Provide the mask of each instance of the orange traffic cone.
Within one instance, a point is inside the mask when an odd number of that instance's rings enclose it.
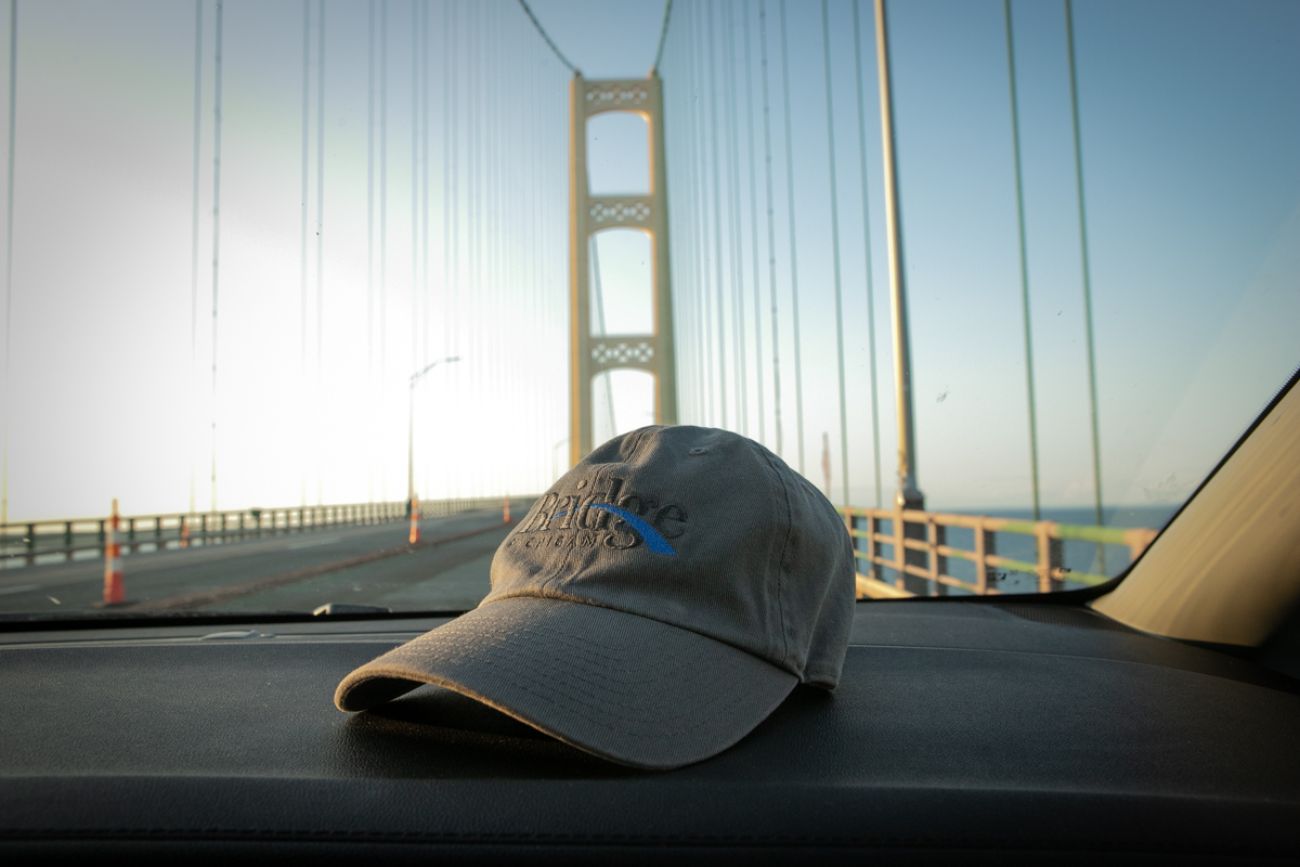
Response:
[[[105,568],[102,603],[106,606],[120,604],[125,601],[125,594],[121,561],[120,546],[117,540],[117,534],[120,522],[118,501],[115,497],[112,502],[112,510],[108,523],[105,547]]]
[[[512,522],[509,496],[507,495],[504,500],[503,511],[503,523],[508,524]]]
[[[419,522],[419,507],[418,498],[413,497],[410,502],[410,528],[408,538],[408,543],[413,546],[419,542],[420,535]]]

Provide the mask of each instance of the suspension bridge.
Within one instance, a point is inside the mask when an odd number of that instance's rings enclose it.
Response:
[[[184,250],[108,328],[112,351],[140,347],[117,383],[172,361],[151,388],[171,435],[67,446],[31,434],[10,411],[42,388],[13,357],[41,331],[40,270],[56,267],[25,241],[39,221],[29,106],[51,85],[34,53],[48,35],[37,3],[9,0],[4,462],[0,608],[27,613],[106,602],[125,610],[298,610],[359,600],[383,607],[465,608],[486,590],[487,561],[505,531],[557,474],[610,435],[648,423],[725,426],[761,441],[821,487],[842,512],[859,553],[859,594],[874,597],[1062,589],[1100,583],[1154,537],[1139,521],[1106,527],[1102,437],[1074,6],[1065,0],[1050,17],[1006,0],[980,7],[1001,76],[1003,127],[990,127],[1004,162],[1001,208],[1010,218],[1011,279],[976,304],[1001,304],[995,358],[935,356],[933,340],[917,352],[908,172],[907,106],[897,77],[926,59],[901,55],[895,4],[884,0],[669,2],[647,43],[648,75],[588,78],[579,67],[584,45],[523,2],[447,0],[306,1],[278,6],[197,0],[170,32],[190,65],[185,116],[170,127],[172,176],[185,175],[183,204],[169,206],[170,240]],[[1043,441],[1061,428],[1042,409],[1026,206],[1022,33],[1036,39],[1033,62],[1060,69],[1068,146],[1049,157],[1071,180],[1076,254],[1069,377],[1069,446]],[[922,448],[964,442],[1015,484],[990,483],[986,505],[928,510]],[[153,509],[61,517],[57,499],[23,498],[40,477],[67,488],[76,472],[51,469],[72,454],[95,467],[105,501],[141,473],[164,480],[136,488]],[[959,378],[967,406],[995,405],[998,428],[927,437],[953,389],[943,377]],[[125,592],[99,592],[109,549],[124,552]],[[1087,480],[1063,520],[1048,520],[1066,478]],[[120,389],[71,401],[75,417],[122,402]],[[156,240],[123,226],[115,254],[144,250]],[[968,459],[936,450],[936,468]]]

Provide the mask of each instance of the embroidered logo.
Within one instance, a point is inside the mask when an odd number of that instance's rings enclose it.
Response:
[[[624,479],[612,476],[577,481],[573,495],[551,490],[540,500],[508,542],[526,547],[588,547],[601,546],[616,549],[628,549],[643,545],[652,553],[675,557],[677,552],[669,540],[680,537],[686,530],[687,515],[680,505],[660,502],[657,498],[623,490]]]

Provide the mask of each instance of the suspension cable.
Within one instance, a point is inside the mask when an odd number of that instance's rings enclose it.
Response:
[[[1099,526],[1103,525],[1102,501],[1102,488],[1095,350],[1084,179],[1080,129],[1072,0],[1065,0],[1065,18],[1072,124],[1079,225],[1088,376],[1095,522]],[[1104,547],[1097,545],[1101,569],[1105,570]]]
[[[581,71],[568,60],[542,26],[525,0],[518,0],[519,4],[533,25],[537,32],[549,47],[557,59],[576,76],[581,76]],[[664,29],[666,33],[667,19],[665,14]]]
[[[847,421],[845,378],[843,312],[837,186],[837,175],[830,51],[828,0],[821,0],[822,43],[827,124],[830,191],[829,199],[831,227],[833,283],[835,302],[836,339],[838,371],[838,394],[840,419],[841,471],[845,506],[850,503],[849,486]]]
[[[323,357],[324,209],[325,150],[324,146],[325,124],[324,116],[325,96],[325,32],[326,24],[324,0],[317,0],[318,8],[317,95],[317,112],[316,145],[317,152],[316,275],[316,380],[314,407],[318,430],[324,429],[320,416],[323,377],[322,372]],[[317,506],[323,505],[323,485],[321,469],[321,451],[318,441],[313,444],[317,478]]]
[[[748,436],[748,341],[745,328],[744,273],[741,254],[739,180],[739,154],[735,104],[736,100],[734,19],[732,5],[727,5],[725,22],[726,36],[724,62],[726,68],[724,78],[727,108],[726,125],[729,173],[728,184],[730,211],[728,222],[730,249],[729,261],[732,281],[732,326],[736,350],[736,381],[738,432]]]
[[[706,40],[709,46],[709,73],[710,86],[707,91],[713,95],[710,101],[711,132],[710,141],[711,149],[713,207],[715,250],[722,245],[721,211],[721,198],[719,182],[720,168],[717,141],[717,82],[716,51],[714,47],[713,7],[711,5],[706,13]],[[720,413],[720,427],[727,428],[728,423],[726,377],[726,344],[724,328],[725,310],[722,268],[722,257],[715,254],[715,287],[717,310],[717,353],[719,377],[718,382]]]
[[[754,338],[756,355],[755,376],[758,422],[758,438],[760,442],[766,442],[766,413],[763,374],[763,352],[761,310],[761,279],[759,275],[757,192],[755,169],[755,145],[752,74],[751,26],[749,20],[749,6],[745,4],[743,15],[744,48],[747,161],[749,188],[749,202],[751,262],[753,279]]]
[[[1038,456],[1037,421],[1033,356],[1031,305],[1028,280],[1026,235],[1017,80],[1011,4],[1010,0],[1004,0],[1004,20],[1006,36],[1009,94],[1017,218],[1019,263],[1025,361],[1032,505],[1034,521],[1041,519],[1040,486]]]
[[[701,398],[701,420],[712,424],[714,418],[713,399],[716,390],[711,377],[713,344],[708,338],[711,328],[711,296],[707,285],[708,277],[704,251],[708,249],[707,238],[708,224],[706,215],[707,203],[704,157],[705,148],[702,138],[704,99],[693,100],[691,147],[692,151],[692,192],[698,220],[693,221],[697,230],[693,233],[695,254],[693,263],[695,272],[695,290],[701,309],[697,331],[697,345],[703,348],[697,368]],[[688,78],[692,81],[702,80],[705,71],[702,27],[692,27],[689,32],[693,35]]]
[[[213,197],[212,214],[213,229],[211,315],[211,373],[210,388],[211,406],[210,439],[211,444],[210,467],[210,505],[213,512],[217,511],[217,421],[219,272],[220,254],[220,220],[222,95],[223,0],[217,0],[215,15],[214,56],[214,96]]]
[[[785,147],[791,281],[791,289],[794,345],[794,374],[796,398],[797,466],[802,475],[805,467],[804,430],[801,366],[801,340],[799,320],[796,220],[794,197],[793,164],[788,62],[789,54],[786,18],[786,0],[780,0],[779,4],[782,51],[782,80],[784,107]]]
[[[300,127],[300,252],[299,260],[300,281],[300,360],[297,398],[299,418],[304,418],[308,410],[306,390],[308,295],[308,232],[309,122],[311,0],[301,0],[302,14]],[[300,487],[300,506],[306,507],[307,470],[308,460],[307,449],[301,449],[297,458]]]
[[[653,64],[651,70],[651,75],[657,75],[661,63],[667,37],[669,30],[673,0],[666,0],[663,14],[660,34]]]
[[[767,42],[766,0],[760,0],[759,10],[760,32],[760,62],[762,77],[762,89],[766,217],[772,346],[772,364],[774,399],[774,420],[776,453],[783,454],[783,431],[781,401],[780,353],[773,196],[772,157]]]
[[[367,59],[367,198],[366,218],[367,222],[367,271],[366,288],[367,310],[367,385],[371,441],[375,442],[377,412],[374,383],[374,334],[375,330],[374,275],[374,200],[375,174],[374,161],[375,127],[375,0],[368,1]],[[368,503],[374,503],[375,451],[372,447],[369,451],[367,479]]]
[[[197,376],[197,337],[200,223],[200,176],[202,105],[203,10],[205,0],[195,0],[195,20],[192,163],[191,287],[190,322],[191,326],[190,393],[190,407],[189,430],[186,437],[190,468],[188,513],[194,514],[196,506],[197,475],[194,434],[198,419],[198,389],[193,387]],[[12,226],[12,216],[7,224]],[[0,517],[0,524],[7,519]]]
[[[593,234],[588,241],[594,287],[597,328],[602,336],[606,336],[606,325],[603,298],[603,287],[601,276],[597,237]],[[614,407],[612,385],[610,371],[604,371],[603,375],[610,430],[610,437],[616,436],[618,432]]]
[[[856,93],[858,104],[858,122],[859,167],[861,179],[864,247],[866,274],[866,287],[868,322],[868,342],[874,471],[875,503],[876,508],[881,508],[883,503],[882,494],[880,434],[878,401],[875,302],[873,283],[873,263],[872,256],[866,149],[866,110],[862,61],[860,17],[858,3],[853,3],[853,13]]]
[[[8,105],[8,144],[7,159],[5,253],[4,347],[4,387],[3,396],[6,401],[11,400],[10,392],[12,329],[11,325],[12,305],[14,191],[15,172],[17,41],[18,23],[17,12],[18,0],[11,0],[10,11]],[[11,412],[4,412],[3,417],[3,445],[0,450],[0,524],[8,523],[9,459],[9,429]]]
[[[380,0],[379,15],[379,136],[379,314],[380,378],[379,389],[381,415],[386,413],[390,403],[388,399],[388,347],[387,332],[388,310],[387,283],[387,201],[388,182],[387,161],[388,146],[387,129],[388,108],[387,104],[388,76],[388,0]],[[385,501],[389,500],[388,474],[384,473],[381,458],[380,495]]]

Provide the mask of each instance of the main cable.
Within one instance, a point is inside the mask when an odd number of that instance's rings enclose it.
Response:
[[[664,10],[659,38],[651,71],[652,76],[657,75],[660,66],[670,24],[673,0],[666,0]]]
[[[576,76],[581,76],[581,72],[561,51],[540,23],[526,1],[527,0],[518,0],[518,4],[523,10],[540,36],[550,48],[557,59]],[[666,31],[666,18],[664,27]]]

